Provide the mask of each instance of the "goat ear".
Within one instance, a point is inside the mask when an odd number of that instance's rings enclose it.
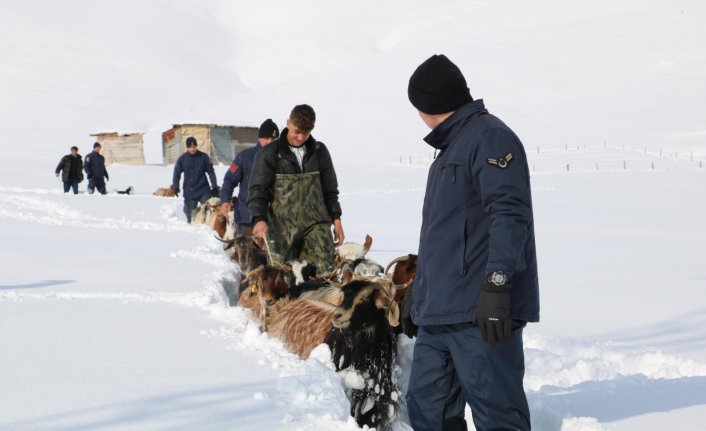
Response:
[[[395,327],[399,326],[400,322],[399,323],[400,314],[399,307],[397,303],[398,302],[392,301],[392,304],[388,313],[388,321],[390,325],[390,326]]]
[[[348,267],[344,267],[343,272],[341,277],[341,281],[343,285],[347,284],[353,279],[354,275],[354,273],[352,269]]]
[[[365,241],[363,246],[366,254],[370,249],[372,245],[373,239],[370,235],[366,235]]]

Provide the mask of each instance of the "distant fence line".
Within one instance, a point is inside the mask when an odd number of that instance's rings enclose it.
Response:
[[[585,145],[574,146],[566,145],[562,148],[555,148],[543,149],[539,146],[535,146],[535,151],[530,152],[526,147],[531,171],[535,173],[548,173],[561,171],[568,172],[608,171],[631,170],[649,171],[662,170],[667,171],[680,169],[680,165],[674,163],[681,162],[687,162],[686,166],[682,165],[681,169],[697,170],[704,170],[704,160],[695,157],[693,151],[684,154],[680,157],[679,152],[675,151],[665,152],[662,147],[657,150],[646,147],[639,149],[632,148],[625,145],[617,146],[611,146],[604,142],[602,145]],[[643,155],[649,158],[642,160],[616,157],[612,160],[591,161],[587,160],[571,161],[547,160],[536,160],[537,155],[544,155],[557,156],[564,153],[569,154],[577,154],[584,151],[609,151]],[[399,156],[399,164],[403,166],[429,166],[435,158],[432,153],[427,156]]]

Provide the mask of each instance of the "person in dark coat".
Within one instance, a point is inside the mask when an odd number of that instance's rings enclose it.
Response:
[[[68,193],[71,188],[74,194],[78,194],[78,184],[83,181],[83,164],[82,157],[78,152],[78,147],[72,145],[70,154],[64,156],[56,167],[55,176],[59,177],[60,171],[64,189],[64,193]]]
[[[93,152],[85,157],[84,170],[89,181],[88,186],[88,193],[92,195],[97,187],[100,194],[105,195],[106,193],[106,181],[109,181],[109,176],[105,164],[105,158],[100,154],[102,147],[100,143],[95,142],[93,148]]]
[[[483,100],[473,100],[461,71],[444,55],[434,55],[416,69],[409,81],[408,97],[422,119],[433,130],[423,139],[438,152],[429,170],[423,209],[417,271],[412,290],[411,320],[418,327],[407,399],[410,421],[414,430],[467,430],[463,409],[467,403],[471,408],[476,430],[530,430],[530,414],[523,387],[524,367],[522,332],[526,323],[539,321],[539,294],[529,170],[523,145],[510,128],[486,109]],[[414,335],[414,326],[405,332]]]
[[[267,239],[270,246],[270,254],[275,263],[284,263],[293,259],[306,260],[316,266],[320,274],[330,272],[333,265],[334,241],[341,245],[345,239],[341,219],[342,212],[338,197],[339,193],[336,174],[331,157],[325,145],[314,139],[311,133],[315,124],[315,112],[309,105],[299,105],[294,107],[279,138],[256,154],[249,189],[248,207],[254,224],[253,235]],[[332,223],[334,232],[333,239],[331,232]]]
[[[184,207],[183,209],[186,216],[187,222],[191,223],[191,215],[193,210],[200,204],[204,204],[217,190],[217,183],[213,165],[208,155],[198,150],[196,138],[188,137],[186,140],[187,151],[178,158],[174,167],[172,187],[178,194],[180,190],[179,185],[182,173],[184,174],[183,189]]]
[[[234,212],[234,219],[236,226],[236,231],[241,234],[249,235],[252,231],[252,220],[247,206],[248,198],[248,188],[253,169],[254,160],[257,153],[276,139],[279,135],[279,130],[277,126],[271,119],[267,119],[261,125],[258,131],[258,143],[255,147],[244,150],[237,154],[224,176],[223,181],[220,198],[222,204],[221,211],[226,217],[231,209],[231,200],[235,187],[239,187],[237,202]],[[246,230],[242,230],[244,226]]]

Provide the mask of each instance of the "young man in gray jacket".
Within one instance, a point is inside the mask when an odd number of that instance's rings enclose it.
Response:
[[[538,281],[529,172],[523,145],[510,128],[486,109],[482,100],[473,100],[459,68],[443,55],[434,55],[418,67],[409,81],[408,97],[422,119],[432,130],[424,140],[439,152],[429,171],[423,210],[417,271],[412,292],[411,319],[418,328],[407,400],[411,424],[415,430],[467,430],[463,407],[470,405],[476,430],[530,430],[529,410],[523,387],[524,367],[522,333],[525,323],[539,320]]]

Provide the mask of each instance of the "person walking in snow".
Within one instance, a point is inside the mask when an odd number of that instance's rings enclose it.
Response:
[[[423,139],[439,153],[429,170],[423,209],[417,271],[412,290],[411,321],[419,327],[407,326],[404,331],[411,336],[417,330],[407,401],[411,425],[416,430],[467,430],[463,409],[467,403],[471,408],[476,430],[530,430],[530,413],[523,388],[524,362],[522,334],[525,323],[539,320],[538,281],[529,170],[523,145],[510,128],[486,109],[483,100],[473,100],[461,71],[445,55],[434,55],[419,66],[409,80],[408,97],[424,122],[432,131]]]
[[[89,181],[87,190],[89,194],[93,194],[96,188],[97,188],[100,194],[105,195],[106,193],[106,181],[109,181],[109,176],[105,164],[105,158],[100,154],[102,147],[100,143],[95,142],[91,153],[85,157],[84,170]]]
[[[57,178],[61,174],[64,189],[64,193],[68,193],[71,188],[74,194],[78,194],[78,184],[83,181],[83,164],[82,157],[78,152],[78,147],[72,146],[69,154],[64,156],[60,161],[55,170],[55,175]]]
[[[184,174],[183,191],[184,205],[183,210],[186,216],[187,222],[191,224],[191,218],[192,212],[199,204],[204,204],[212,195],[216,195],[218,187],[212,162],[207,154],[197,149],[197,140],[193,137],[188,137],[186,140],[187,151],[178,158],[175,164],[173,174],[172,189],[178,194],[180,190],[179,185],[182,173]]]
[[[295,259],[306,260],[316,266],[319,273],[329,273],[333,265],[334,240],[337,244],[342,244],[345,238],[341,220],[342,211],[338,198],[339,193],[336,174],[328,148],[311,135],[316,119],[314,109],[306,104],[294,106],[287,121],[287,126],[275,141],[255,154],[253,172],[249,186],[248,208],[254,224],[253,235],[267,238],[274,259],[281,263]],[[332,239],[331,228],[332,223],[334,233]]]
[[[267,119],[260,126],[258,132],[258,142],[255,147],[249,148],[238,153],[224,176],[223,181],[220,198],[222,204],[221,209],[223,215],[227,217],[231,209],[231,200],[235,187],[239,187],[237,203],[234,209],[234,219],[236,226],[236,231],[241,234],[249,235],[252,231],[253,226],[250,214],[247,206],[248,198],[248,190],[250,179],[252,175],[255,155],[272,142],[279,136],[279,130],[277,126],[271,119]]]

